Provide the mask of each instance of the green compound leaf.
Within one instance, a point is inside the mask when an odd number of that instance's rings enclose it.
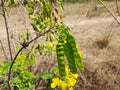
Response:
[[[39,29],[36,25],[32,24],[31,24],[33,28],[36,32],[39,32]]]
[[[20,84],[22,82],[20,78],[18,77],[16,77],[11,80],[11,81],[14,87],[16,84]]]
[[[54,77],[52,73],[48,71],[46,71],[43,73],[44,74],[39,77],[43,80],[48,80],[53,78]]]
[[[29,3],[28,5],[27,3],[26,8],[29,12],[29,14],[33,14],[34,13],[34,9],[30,7]]]
[[[59,5],[60,5],[62,10],[64,11],[63,0],[58,0]]]
[[[64,49],[65,55],[67,59],[69,66],[69,68],[72,73],[76,73],[77,71],[77,70],[74,57],[73,51],[71,45],[68,43],[67,42],[64,46]]]
[[[43,12],[42,12],[45,17],[50,17],[51,13],[51,7],[50,3],[45,0],[42,0],[42,3],[41,3],[43,7]]]
[[[62,38],[59,38],[59,41],[56,47],[56,52],[57,56],[58,66],[60,76],[65,76],[66,75],[65,68],[64,55],[64,42]]]
[[[74,58],[78,68],[82,71],[84,70],[84,66],[83,65],[82,60],[78,52],[78,51],[74,37],[70,34],[68,34],[67,38],[67,42],[70,44],[71,48],[73,51]]]

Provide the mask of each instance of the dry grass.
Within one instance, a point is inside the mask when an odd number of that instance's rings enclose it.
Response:
[[[81,80],[78,83],[80,87],[78,88],[83,88],[83,90],[119,90],[120,88],[120,75],[119,77],[120,71],[120,65],[119,60],[120,56],[120,52],[119,50],[115,51],[117,50],[115,49],[119,47],[110,47],[112,48],[102,50],[101,53],[99,52],[96,58],[92,59],[94,58],[88,58],[84,61],[85,65],[85,70],[81,75],[79,80]]]
[[[95,47],[98,47],[100,49],[107,48],[107,47],[109,44],[112,38],[113,30],[112,32],[112,27],[110,26],[111,27],[110,30],[106,30],[105,32],[100,34],[100,36],[98,36],[98,38],[93,45],[95,45]],[[112,22],[111,26],[113,24]]]
[[[79,7],[81,7],[81,5],[77,5],[76,7],[76,11],[74,10],[75,13],[67,15],[66,14],[66,18],[64,18],[64,22],[73,29],[73,33],[75,37],[80,48],[80,50],[84,52],[84,59],[85,71],[81,73],[80,74],[79,80],[75,88],[75,90],[116,90],[120,90],[120,61],[119,63],[120,57],[120,39],[119,41],[120,35],[120,27],[112,18],[106,10],[98,12],[101,14],[99,16],[95,15],[97,16],[94,15],[96,13],[92,12],[93,14],[92,18],[90,19],[86,19],[84,16],[87,9],[84,8],[82,11],[78,10]],[[106,5],[113,11],[115,15],[118,15],[114,12],[116,11],[115,7],[112,7],[114,3],[115,2],[111,2]],[[69,8],[67,8],[66,11],[69,10]],[[73,25],[76,24],[77,22],[77,25]],[[83,12],[82,13],[82,14],[79,13]],[[72,9],[72,4],[71,7]]]

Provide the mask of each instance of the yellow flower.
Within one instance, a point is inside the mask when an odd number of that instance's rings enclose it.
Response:
[[[52,82],[59,82],[59,78],[54,78],[53,77]]]
[[[51,88],[55,88],[57,85],[55,83],[51,83]]]
[[[58,78],[54,78],[52,79],[51,88],[54,88],[60,85],[60,79]]]
[[[53,47],[53,43],[51,41],[50,43],[49,41],[48,46],[52,48]]]
[[[68,78],[68,86],[74,86],[76,82],[76,80],[72,78]]]
[[[54,88],[58,86],[61,87],[62,90],[66,90],[67,84],[66,82],[61,80],[62,79],[56,78],[54,78],[52,79],[51,88]]]
[[[65,78],[63,79],[65,80],[62,80],[58,78],[53,78],[52,81],[51,86],[52,88],[56,88],[57,86],[61,88],[61,90],[67,90],[65,89],[72,90],[73,90],[73,86],[75,85],[77,81],[78,76],[77,72],[76,74],[71,73],[68,66],[66,66],[65,70],[66,68],[66,73],[67,73]]]
[[[78,52],[81,58],[83,58],[83,53],[79,51],[80,52]]]
[[[66,90],[67,84],[68,83],[63,82],[65,81],[60,80],[60,85],[62,90]]]
[[[71,87],[67,88],[70,90],[73,90],[73,88]]]
[[[72,74],[72,75],[76,80],[78,78],[78,74]]]

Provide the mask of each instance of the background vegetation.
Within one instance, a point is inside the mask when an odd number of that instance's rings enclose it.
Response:
[[[0,59],[0,89],[5,90],[60,90],[77,90],[81,89],[86,90],[120,90],[120,72],[120,65],[119,61],[120,55],[119,51],[120,44],[119,35],[120,31],[119,28],[120,24],[119,17],[119,6],[120,2],[117,0],[109,2],[108,0],[98,0],[97,2],[93,0],[85,0],[87,1],[79,0],[68,1],[71,2],[77,2],[75,3],[67,3],[67,0],[63,7],[63,0],[57,0],[56,4],[47,0],[20,0],[16,1],[12,0],[1,0],[0,23],[0,30],[1,28],[0,37]],[[76,3],[81,1],[82,3]]]

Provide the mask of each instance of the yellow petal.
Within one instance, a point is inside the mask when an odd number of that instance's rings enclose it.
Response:
[[[70,78],[68,78],[69,83],[68,81],[69,86],[74,86],[76,82],[76,79]]]
[[[48,46],[52,48],[53,47],[53,43],[51,41],[50,43],[49,41]]]
[[[83,58],[83,53],[79,51],[80,52],[78,52],[81,58]]]
[[[60,80],[60,85],[62,89],[62,90],[66,90],[67,84],[68,83],[63,82],[65,81]]]
[[[59,86],[60,82],[60,79],[58,78],[53,78],[52,81],[55,85],[56,83],[56,86]]]
[[[69,87],[69,90],[73,90],[73,88],[71,87]]]
[[[55,88],[57,85],[55,83],[51,83],[51,88]]]
[[[54,78],[53,77],[52,82],[56,83],[59,82],[59,78]]]
[[[78,74],[72,74],[75,79],[79,78],[78,77]]]

